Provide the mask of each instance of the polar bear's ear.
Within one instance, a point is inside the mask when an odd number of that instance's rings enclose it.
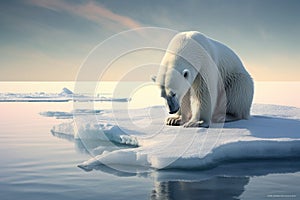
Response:
[[[158,78],[154,75],[152,75],[151,78],[153,82],[156,82],[156,78]]]
[[[183,77],[187,79],[189,76],[190,75],[190,71],[188,69],[184,69],[182,72]]]

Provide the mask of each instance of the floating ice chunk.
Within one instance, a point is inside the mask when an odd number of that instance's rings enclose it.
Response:
[[[126,129],[126,133],[132,132],[135,140],[139,146],[138,148],[123,149],[96,156],[90,160],[83,163],[79,166],[84,169],[91,169],[96,165],[102,164],[109,165],[128,165],[150,167],[159,169],[166,168],[202,168],[217,165],[225,161],[230,161],[242,159],[275,159],[296,157],[300,157],[300,109],[291,107],[266,105],[254,105],[252,111],[255,115],[248,120],[241,120],[236,122],[226,123],[223,128],[188,128],[163,126],[164,118],[156,118],[154,123],[147,127],[147,131],[140,130],[136,133],[137,127],[131,126],[122,127],[125,123],[131,124],[130,119],[122,118],[117,118],[123,123],[115,124],[110,124],[111,128],[109,129],[104,125],[104,131],[109,135],[114,135],[107,138],[114,140],[119,137],[121,138],[120,130]],[[114,118],[113,115],[105,114],[106,120],[111,122]],[[122,116],[122,111],[114,111],[114,115]],[[146,117],[140,116],[139,120],[150,120]],[[153,131],[161,130],[157,134],[153,135]],[[128,134],[125,136],[131,139],[132,135]],[[160,108],[155,107],[153,111]],[[142,111],[136,110],[139,114]],[[158,119],[162,123],[157,123]]]

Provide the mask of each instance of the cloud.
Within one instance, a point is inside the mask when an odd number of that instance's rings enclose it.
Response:
[[[55,0],[29,0],[28,2],[33,5],[36,6],[52,10],[58,12],[67,12],[73,15],[76,15],[80,17],[84,18],[88,20],[115,30],[119,30],[122,28],[129,28],[129,29],[141,27],[142,25],[138,22],[134,20],[129,17],[117,14],[106,8],[98,3],[91,1],[86,2],[88,3],[80,4],[70,3],[65,1]]]

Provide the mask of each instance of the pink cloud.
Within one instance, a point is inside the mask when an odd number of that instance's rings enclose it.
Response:
[[[121,15],[117,14],[97,3],[93,1],[89,1],[84,4],[74,4],[68,3],[64,1],[54,0],[29,0],[29,3],[36,6],[45,8],[56,11],[60,11],[67,12],[71,14],[79,16],[99,24],[106,26],[110,28],[118,29],[122,28],[136,28],[142,26],[138,22],[126,16]]]

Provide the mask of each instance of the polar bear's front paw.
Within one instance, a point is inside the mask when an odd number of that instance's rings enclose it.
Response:
[[[181,124],[181,117],[180,116],[176,116],[174,117],[168,117],[166,120],[166,125],[175,126],[180,126]]]
[[[200,121],[190,121],[184,124],[183,126],[184,128],[197,127],[202,127],[207,128],[210,126],[202,120]]]

